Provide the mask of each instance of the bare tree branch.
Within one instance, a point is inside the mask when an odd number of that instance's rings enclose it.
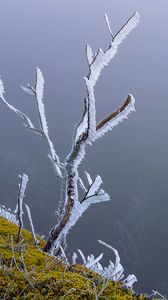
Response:
[[[86,50],[88,65],[90,66],[92,63],[94,59],[94,55],[92,50],[90,46],[88,45],[86,45]]]
[[[0,78],[0,99],[8,108],[14,112],[19,116],[25,120],[27,124],[24,124],[25,127],[32,132],[41,135],[44,139],[46,143],[49,150],[49,152],[48,157],[51,162],[52,160],[52,165],[56,174],[57,178],[62,178],[61,165],[58,155],[57,155],[52,142],[49,137],[48,127],[45,115],[45,111],[43,101],[43,97],[44,79],[41,70],[37,67],[36,74],[36,83],[35,88],[33,87],[29,84],[25,87],[21,86],[22,89],[26,92],[31,95],[35,95],[36,99],[39,117],[40,125],[40,129],[35,128],[29,117],[24,113],[17,109],[12,105],[8,103],[4,97],[5,92],[2,80]]]
[[[97,139],[103,135],[110,130],[111,130],[121,122],[125,119],[127,119],[127,118],[130,113],[135,111],[135,101],[132,95],[130,94],[129,94],[123,104],[117,110],[113,112],[108,116],[98,123],[96,127],[96,135],[95,139]]]
[[[53,161],[53,166],[54,164],[56,173],[59,178],[62,178],[62,173],[60,167],[60,163],[59,158],[57,155],[52,142],[49,137],[48,126],[45,114],[45,109],[43,101],[44,87],[44,79],[41,71],[38,67],[36,70],[36,78],[35,93],[39,118],[41,131],[49,150],[49,159]]]
[[[7,102],[4,96],[5,91],[4,88],[2,80],[0,78],[0,99],[8,108],[14,112],[19,116],[24,119],[27,123],[29,128],[35,129],[34,128],[34,126],[28,116],[19,110],[17,109],[12,105]]]
[[[105,13],[104,15],[106,24],[109,32],[113,41],[114,37],[110,24],[107,14]]]
[[[23,225],[23,217],[22,219],[23,211],[23,199],[25,195],[25,192],[28,180],[29,180],[28,176],[25,174],[21,175],[23,176],[19,176],[18,191],[18,199],[17,208],[18,212],[17,210],[19,224],[18,233],[16,242],[18,243],[19,241],[20,236]]]
[[[86,145],[91,143],[108,131],[108,129],[113,127],[126,118],[129,113],[134,110],[134,101],[133,96],[129,95],[123,105],[116,111],[102,121],[96,126],[96,111],[95,104],[94,87],[100,75],[103,68],[108,65],[117,52],[118,46],[123,40],[139,22],[139,16],[136,12],[125,24],[115,36],[112,40],[108,49],[104,52],[99,48],[94,57],[91,47],[87,45],[86,50],[87,60],[89,68],[89,74],[85,77],[86,89],[86,97],[84,101],[83,112],[81,121],[76,125],[72,148],[65,161],[65,173],[64,180],[66,192],[64,202],[62,206],[62,211],[60,214],[60,219],[57,225],[52,230],[50,234],[44,250],[53,254],[56,256],[63,241],[65,245],[65,239],[69,230],[77,221],[82,214],[88,207],[90,204],[103,201],[108,201],[110,196],[100,189],[100,183],[98,186],[99,193],[94,188],[92,193],[90,193],[91,189],[91,184],[85,198],[80,203],[78,195],[78,183],[79,181],[78,168],[84,158]],[[112,33],[110,25],[107,16],[105,16],[107,26],[109,31]],[[96,180],[100,179],[98,176]],[[82,187],[84,189],[83,184]]]
[[[113,41],[118,44],[118,45],[122,43],[123,41],[132,30],[136,27],[139,22],[140,17],[138,12],[135,12],[127,21],[115,35]]]
[[[93,182],[92,180],[92,182],[87,191],[84,198],[85,199],[94,195],[97,195],[100,190],[100,187],[102,183],[102,180],[100,176],[98,174]]]

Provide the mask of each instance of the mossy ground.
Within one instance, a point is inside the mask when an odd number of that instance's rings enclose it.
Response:
[[[20,242],[16,245],[16,239],[18,227],[1,217],[0,218],[0,299],[8,300],[17,299],[25,299],[36,300],[40,299],[69,300],[85,299],[89,300],[96,299],[96,292],[98,295],[102,287],[102,279],[98,274],[91,272],[83,266],[77,264],[70,267],[67,267],[65,263],[42,252],[45,241],[41,241],[38,246],[34,246],[31,233],[23,229],[21,235]],[[141,300],[148,298],[144,295],[136,295],[130,291],[125,291],[121,288],[121,284],[110,281],[99,298],[99,300],[104,300],[111,299],[116,300],[121,299],[126,300],[137,299]]]

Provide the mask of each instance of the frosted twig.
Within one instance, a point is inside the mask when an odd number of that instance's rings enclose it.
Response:
[[[7,102],[4,96],[5,91],[4,88],[2,80],[0,78],[0,99],[8,108],[14,112],[19,116],[24,119],[27,123],[29,128],[35,129],[34,128],[34,126],[31,121],[29,117],[25,114],[19,110],[17,109],[12,105]],[[25,126],[27,126],[26,124]]]
[[[83,253],[79,248],[78,251],[82,259],[84,265],[86,265],[86,259]]]
[[[17,211],[19,224],[17,239],[16,241],[18,244],[20,236],[23,225],[23,221],[22,217],[23,213],[23,199],[25,195],[25,192],[28,180],[29,180],[28,176],[25,174],[24,173],[21,177],[21,175],[19,176],[18,191],[18,206],[17,204],[18,213]]]
[[[83,190],[86,194],[87,190],[81,178],[79,176],[78,178],[79,184],[82,190]]]
[[[35,93],[35,89],[29,84],[27,84],[26,87],[21,85],[22,86],[20,86],[22,90],[26,92],[26,93],[30,95],[34,95]]]
[[[86,45],[86,52],[88,64],[90,66],[94,59],[94,55],[92,50],[90,46],[88,45]]]
[[[107,16],[105,15],[106,24],[112,36],[112,40],[107,50],[98,49],[97,53],[94,56],[90,46],[86,45],[86,53],[89,70],[89,74],[85,77],[86,91],[86,96],[83,105],[83,110],[81,119],[75,128],[75,132],[73,138],[72,148],[65,161],[65,178],[64,176],[66,194],[65,196],[64,203],[61,203],[62,210],[60,213],[60,218],[58,223],[51,231],[46,245],[44,249],[45,251],[50,252],[55,255],[59,252],[59,248],[62,243],[66,244],[65,240],[68,232],[77,221],[84,211],[88,208],[90,204],[109,200],[109,195],[100,189],[101,177],[97,176],[94,182],[91,183],[86,195],[80,204],[78,193],[78,181],[83,190],[86,190],[81,180],[79,181],[78,168],[85,156],[85,149],[87,144],[90,144],[124,119],[126,119],[130,112],[134,111],[134,101],[133,96],[129,95],[123,105],[115,112],[106,118],[96,126],[96,112],[95,103],[94,88],[103,68],[108,65],[117,52],[118,46],[129,33],[135,28],[139,21],[139,14],[135,13],[124,25],[114,37],[113,37],[110,25]]]
[[[77,254],[75,251],[72,256],[72,265],[76,264]]]
[[[95,260],[93,256],[93,259],[92,259],[86,263],[86,267],[89,268],[90,268],[95,265],[102,259],[103,255],[103,253],[101,253]]]
[[[114,280],[119,280],[124,270],[120,263],[120,257],[117,250],[111,246],[104,242],[100,240],[98,240],[98,242],[108,248],[114,252],[116,258],[115,263],[116,264],[112,264],[112,276],[116,279]]]
[[[2,80],[0,78],[0,100],[11,110],[26,121],[25,127],[32,132],[44,137],[45,141],[47,144],[49,151],[48,157],[52,163],[53,166],[56,173],[57,177],[62,178],[61,165],[59,161],[59,157],[57,155],[53,145],[49,137],[48,128],[46,119],[45,115],[45,111],[43,101],[43,93],[44,79],[41,71],[38,67],[37,69],[36,76],[36,87],[34,88],[29,84],[25,87],[21,86],[22,89],[26,92],[32,95],[35,95],[36,97],[38,110],[40,122],[40,129],[34,127],[34,126],[30,119],[26,114],[21,111],[17,109],[12,105],[7,102],[4,96],[5,91],[4,88]]]
[[[89,185],[90,187],[92,185],[93,181],[90,175],[87,171],[85,171],[85,175]]]
[[[42,132],[42,134],[48,146],[49,152],[49,159],[51,159],[55,168],[56,173],[59,178],[62,178],[62,173],[60,167],[59,157],[57,155],[52,142],[49,137],[48,127],[46,118],[45,113],[45,109],[43,101],[44,87],[44,79],[41,71],[38,67],[36,70],[36,78],[35,93],[37,105],[38,112],[39,116],[40,124],[40,128]]]
[[[35,232],[33,223],[30,210],[29,206],[25,204],[25,206],[27,213],[31,228],[32,235],[34,242],[35,246],[36,245],[38,244],[38,240],[37,240]]]
[[[96,135],[95,139],[97,139],[102,136],[107,132],[110,130],[111,130],[125,119],[127,119],[130,113],[135,111],[135,100],[131,94],[129,94],[124,102],[122,106],[120,106],[117,110],[113,112],[108,116],[98,123],[96,127]]]
[[[43,132],[39,129],[33,128],[25,125],[26,128],[32,132],[36,133],[38,135],[42,136],[43,134]]]
[[[152,295],[150,296],[157,296],[161,297],[161,299],[167,300],[167,298],[157,291],[156,290],[152,290]]]
[[[100,190],[100,187],[102,183],[102,180],[100,176],[98,174],[95,179],[89,187],[85,195],[84,199],[90,197],[94,195],[97,195]]]
[[[135,12],[122,27],[115,35],[113,41],[118,45],[122,43],[123,41],[132,30],[138,25],[140,18],[139,13],[137,12]]]
[[[137,279],[135,275],[133,274],[129,274],[127,278],[124,280],[123,281],[123,286],[127,289],[132,288],[133,284],[138,281],[137,280]]]
[[[109,21],[107,14],[105,13],[104,15],[106,24],[109,32],[112,38],[112,41],[114,39],[114,35],[113,35],[111,27]]]

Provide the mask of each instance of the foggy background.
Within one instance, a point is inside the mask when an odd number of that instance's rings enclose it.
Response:
[[[93,253],[97,255],[104,251],[104,264],[113,257],[110,251],[97,243],[99,238],[118,249],[126,274],[133,273],[138,277],[138,283],[133,287],[139,291],[145,291],[150,293],[152,288],[168,295],[168,192],[168,139],[167,135],[168,121],[167,115],[168,107],[168,0],[157,1],[145,0],[91,0],[35,0],[0,0],[0,73],[5,86],[7,100],[30,116],[33,123],[37,122],[37,112],[34,98],[24,93],[19,86],[35,80],[35,66],[41,67],[45,80],[45,103],[50,135],[62,162],[71,148],[71,140],[74,124],[80,119],[82,102],[85,95],[85,87],[83,77],[87,75],[88,69],[85,54],[85,46],[87,42],[95,52],[99,47],[106,50],[111,40],[105,25],[103,14],[107,13],[114,32],[118,31],[125,21],[137,10],[141,17],[141,22],[120,46],[117,54],[108,67],[104,69],[95,89],[98,122],[122,103],[130,91],[136,99],[136,113],[132,113],[127,120],[93,144],[92,148],[87,146],[87,155],[80,168],[81,177],[85,169],[94,177],[100,173],[104,182],[103,187],[111,197],[111,201],[90,207],[70,233],[67,254],[79,248],[86,254]],[[55,177],[47,158],[47,148],[41,138],[27,131],[22,125],[22,120],[0,103],[0,187],[1,203],[13,209],[16,204],[18,174],[25,172],[30,178],[28,185],[25,201],[30,207],[36,231],[47,236],[48,232],[55,223],[54,211],[57,207],[60,194],[60,184]],[[29,228],[26,218],[25,213],[25,225]]]

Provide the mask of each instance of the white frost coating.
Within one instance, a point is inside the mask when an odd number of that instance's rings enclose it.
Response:
[[[115,55],[117,52],[118,45],[122,43],[122,42],[131,31],[136,27],[139,22],[139,14],[136,12],[128,21],[122,28],[115,36],[109,48],[106,52],[104,52],[100,49],[99,49],[93,62],[90,67],[90,72],[89,81],[91,82],[92,86],[93,88],[100,75],[101,71],[104,67],[108,65],[111,60]],[[108,23],[106,20],[106,24],[108,25]],[[110,28],[110,23],[109,26]]]
[[[124,279],[124,269],[120,263],[120,258],[117,250],[109,245],[101,241],[98,242],[100,243],[108,248],[114,252],[116,256],[116,260],[114,264],[112,261],[109,261],[109,265],[107,267],[103,267],[100,262],[103,256],[103,253],[101,254],[96,258],[92,254],[87,256],[87,259],[85,256],[82,251],[78,249],[79,254],[82,259],[83,265],[85,266],[92,271],[96,272],[96,273],[100,274],[101,277],[109,279],[116,282],[121,282],[126,289],[132,289],[133,285],[137,280],[136,276],[132,274],[128,275],[126,279]],[[72,258],[72,262],[75,263],[78,257],[76,253],[74,253]]]
[[[161,297],[162,300],[164,300],[162,299],[166,300],[168,299],[159,292],[155,290],[152,290],[152,295],[150,296],[157,296]]]
[[[89,143],[93,140],[95,135],[96,135],[96,112],[95,105],[94,88],[91,80],[85,77],[84,77],[87,89],[88,99],[89,106],[88,109],[88,137],[87,142],[89,142]]]
[[[88,65],[92,65],[90,64],[92,63],[94,59],[94,55],[90,46],[88,45],[86,45],[86,51],[88,63]]]
[[[100,240],[98,240],[99,243],[103,245],[109,249],[113,251],[116,257],[116,264],[118,264],[120,262],[120,258],[117,250],[110,245]]]
[[[38,243],[35,232],[33,223],[30,210],[29,206],[25,204],[25,206],[27,213],[31,228],[33,238],[35,245],[38,244]]]
[[[69,265],[68,260],[66,256],[65,252],[62,246],[60,244],[61,256],[60,255],[61,259],[65,260],[67,267]]]
[[[117,250],[110,245],[100,240],[98,240],[99,243],[104,246],[113,251],[116,257],[115,265],[116,264],[117,266],[120,262],[120,257]]]
[[[13,111],[27,122],[27,124],[23,124],[27,127],[26,128],[38,134],[42,135],[44,134],[49,148],[50,150],[51,156],[53,160],[53,164],[55,164],[54,168],[58,177],[62,178],[62,174],[60,168],[59,158],[56,154],[55,150],[51,141],[48,134],[48,129],[46,120],[45,115],[44,105],[42,101],[43,95],[43,90],[44,80],[41,71],[37,67],[37,73],[36,90],[35,92],[36,96],[39,114],[41,126],[42,131],[35,128],[31,121],[27,116],[27,115],[17,109],[12,105],[7,102],[3,95],[5,91],[4,92],[4,88],[2,80],[0,78],[0,99],[9,109]],[[28,91],[31,92],[31,88],[29,88],[29,84],[27,88],[22,87],[22,89],[23,89],[28,92]],[[32,93],[34,94],[33,90]]]
[[[101,194],[95,195],[85,200],[81,203],[79,201],[75,201],[71,213],[70,217],[66,224],[60,233],[52,248],[50,253],[53,254],[54,254],[55,251],[59,249],[61,240],[63,236],[67,236],[67,235],[69,231],[77,222],[82,215],[89,207],[92,204],[108,201],[110,200],[110,196],[102,190],[100,190]],[[102,191],[104,192],[103,194]],[[59,227],[59,224],[58,225]]]
[[[115,281],[121,281],[122,278],[123,280],[124,274],[123,276],[124,269],[120,263],[120,258],[117,250],[108,244],[100,240],[98,240],[98,242],[108,248],[113,251],[116,257],[115,264],[113,264],[110,260],[110,263],[108,267],[106,268],[104,268],[104,273],[102,273],[102,275],[111,279]],[[138,281],[135,275],[131,274],[126,279],[122,281],[125,288],[132,288],[133,284]]]
[[[103,270],[103,268],[101,264],[99,263],[101,262],[97,262],[97,268],[98,272],[102,272]]]
[[[55,165],[55,169],[57,174],[61,179],[62,177],[62,175],[59,164],[60,166],[59,158],[57,155],[52,142],[49,137],[48,127],[46,118],[45,113],[45,109],[43,101],[44,87],[44,79],[41,71],[38,67],[36,70],[36,77],[37,75],[36,82],[36,86],[35,90],[37,102],[38,109],[41,127],[42,130],[44,134],[49,147],[50,152],[50,156],[49,159],[51,156]]]
[[[87,192],[87,190],[81,178],[79,176],[78,178],[79,184],[81,188],[84,192]]]
[[[88,257],[88,262],[86,263],[86,267],[89,268],[90,268],[96,264],[102,259],[103,255],[103,253],[101,253],[98,257],[94,259],[94,255],[92,258],[92,256]]]
[[[0,77],[0,98],[3,98],[3,94],[5,93],[4,86],[2,81]]]
[[[111,130],[120,123],[124,120],[128,118],[128,116],[131,112],[135,112],[135,101],[134,97],[130,94],[129,95],[131,96],[131,100],[129,104],[125,107],[126,108],[115,117],[113,118],[102,127],[101,128],[97,130],[95,138],[95,140],[101,137],[107,132]]]
[[[21,179],[21,184],[19,185],[20,189],[19,192],[20,206],[21,212],[23,215],[23,204],[22,206],[23,202],[23,199],[25,195],[25,191],[26,189],[27,183],[29,180],[28,176],[25,174],[21,175],[23,176],[19,175],[19,176]]]
[[[120,280],[125,276],[123,275],[124,269],[120,263],[119,262],[116,266],[116,262],[115,264],[111,261],[109,261],[109,263],[108,267],[104,268],[104,272],[101,274],[105,277],[108,277],[115,281],[118,281]]]
[[[20,86],[23,91],[30,95],[34,95],[34,92],[28,84],[26,87],[22,86]]]
[[[85,115],[83,117],[82,121],[77,125],[76,129],[75,138],[74,142],[76,143],[81,135],[87,131],[88,127],[88,111],[86,111]]]
[[[35,88],[37,100],[38,109],[40,117],[41,125],[43,131],[47,136],[48,134],[48,127],[45,114],[45,108],[43,103],[44,87],[44,79],[41,71],[38,67],[36,70],[36,77],[37,75],[36,82],[36,86]]]
[[[112,42],[109,49],[105,52],[104,52],[100,49],[99,49],[93,62],[90,67],[90,73],[91,71],[89,78],[90,83],[92,86],[93,89],[100,75],[103,68],[108,65],[111,60],[115,55],[117,52],[117,46],[116,44]]]
[[[84,207],[85,206],[88,207],[88,205],[95,203],[103,202],[108,201],[110,200],[110,196],[102,189],[100,189],[100,185],[102,184],[102,180],[100,176],[98,174],[96,177],[95,181],[93,181],[89,173],[85,171],[85,175],[89,184],[89,188],[82,203]]]
[[[79,248],[78,251],[82,259],[84,265],[86,265],[86,259],[83,253]]]
[[[126,288],[132,288],[133,284],[138,281],[135,275],[133,274],[129,274],[131,275],[127,275],[129,276],[123,281],[125,289]]]
[[[89,184],[89,186],[92,185],[93,181],[89,173],[85,171],[85,175]]]
[[[115,277],[115,281],[119,280],[121,275],[122,275],[124,270],[121,264],[120,263],[120,257],[117,250],[111,246],[104,242],[100,240],[98,240],[98,242],[108,248],[114,252],[115,256],[116,257],[114,266],[113,270],[113,274],[112,272],[114,279]]]
[[[72,265],[75,264],[76,264],[77,254],[75,251],[72,256]]]
[[[58,165],[58,164],[50,154],[48,154],[48,157],[51,163],[51,165],[57,177],[58,176],[60,178],[62,178],[62,174],[59,166]]]
[[[138,12],[136,12],[126,23],[119,32],[115,35],[114,40],[114,42],[118,45],[122,43],[123,41],[127,36],[138,24],[140,20],[140,17]]]
[[[73,158],[70,163],[74,165],[74,170],[78,168],[79,165],[84,157],[85,153],[85,147],[87,143],[91,144],[90,143],[95,140],[101,136],[106,132],[111,129],[124,119],[126,119],[129,113],[135,110],[134,105],[134,100],[132,96],[132,100],[126,108],[114,118],[96,132],[96,111],[95,106],[94,87],[100,75],[102,69],[107,65],[117,52],[119,42],[117,42],[117,36],[120,35],[120,40],[124,38],[137,24],[139,15],[137,13],[127,22],[115,37],[116,41],[115,39],[111,42],[110,46],[106,52],[103,52],[100,48],[98,51],[93,61],[89,67],[89,76],[84,78],[86,83],[87,90],[88,106],[88,138],[83,142],[82,140],[82,145],[78,151],[72,150],[69,156],[72,156]],[[87,53],[88,58],[89,56],[89,62],[91,59],[91,50],[88,45],[86,49]],[[80,132],[81,133],[86,126],[85,125]],[[74,188],[76,184],[74,180]],[[79,134],[76,136],[79,137]],[[85,124],[86,125],[86,121]]]
[[[104,15],[106,24],[110,34],[113,39],[114,36],[111,28],[107,14],[105,13]]]
[[[108,194],[103,191],[100,187],[101,179],[97,176],[95,187],[90,175],[86,173],[89,184],[89,190],[88,188],[89,198],[85,197],[80,203],[78,197],[78,168],[85,155],[85,149],[86,145],[91,143],[110,129],[111,129],[124,119],[125,119],[130,112],[134,110],[134,99],[132,98],[128,105],[123,106],[121,110],[117,111],[118,115],[101,127],[96,132],[96,113],[95,104],[94,87],[100,75],[103,68],[108,65],[117,52],[118,46],[121,42],[138,23],[138,14],[136,14],[130,18],[126,24],[122,28],[115,36],[112,40],[109,47],[105,52],[100,48],[93,57],[93,52],[89,46],[86,47],[86,51],[89,68],[89,73],[85,79],[87,93],[86,98],[87,104],[85,103],[82,121],[77,126],[75,139],[72,148],[65,161],[65,173],[66,193],[61,216],[62,218],[55,228],[53,230],[53,236],[50,236],[51,240],[51,252],[58,251],[63,239],[78,220],[83,213],[91,204],[104,201],[108,201],[110,199]],[[116,262],[114,267],[115,271],[115,275],[117,278],[121,278],[123,270],[119,262],[117,263],[118,256],[116,258]],[[108,19],[105,16],[107,27],[112,34]],[[85,190],[84,184],[80,182],[83,190]],[[56,237],[54,243],[53,241],[54,231]],[[110,272],[112,268],[112,265],[110,265]],[[86,113],[87,112],[88,119],[87,120]],[[92,183],[94,187],[91,187]],[[92,196],[91,190],[93,194]]]
[[[8,209],[3,205],[1,206],[0,207],[0,216],[4,218],[10,222],[14,224],[18,225],[18,221],[16,213],[14,212],[9,208]]]
[[[85,198],[90,197],[96,194],[97,194],[100,189],[100,185],[102,184],[102,180],[100,176],[98,175],[97,175],[94,181],[90,186],[86,195]]]
[[[73,165],[74,170],[77,170],[78,167],[84,158],[85,156],[85,149],[86,143],[82,143],[81,145],[80,143],[80,148],[79,152],[78,150],[76,151],[73,147],[70,153],[68,155],[66,159],[66,164],[69,163],[72,165]]]
[[[110,196],[103,190],[101,189],[99,193],[96,195],[94,195],[88,198],[86,198],[82,204],[84,205],[82,206],[86,206],[86,210],[88,208],[90,204],[97,203],[106,202],[110,200]]]
[[[27,121],[29,127],[34,129],[34,127],[31,121],[24,113],[17,109],[12,105],[8,103],[5,99],[3,95],[5,93],[3,84],[1,78],[0,81],[0,100],[2,100],[2,101],[7,107],[18,115],[25,120],[26,120],[26,123]]]
[[[21,175],[23,176],[19,175],[19,177],[21,180],[20,184],[19,182],[19,187],[18,202],[18,215],[20,224],[23,226],[23,217],[22,219],[23,211],[23,199],[25,195],[25,192],[28,180],[29,180],[28,176],[25,174]]]

